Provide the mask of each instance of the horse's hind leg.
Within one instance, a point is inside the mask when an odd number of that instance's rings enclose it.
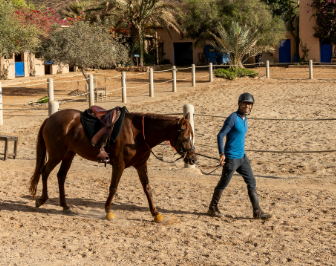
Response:
[[[155,206],[152,194],[151,188],[149,184],[148,174],[147,169],[147,162],[144,162],[146,163],[136,166],[135,167],[137,171],[141,182],[145,193],[148,200],[150,211],[151,213],[154,217],[154,221],[156,222],[160,222],[164,220],[163,216],[158,212]]]
[[[66,155],[62,161],[60,168],[57,174],[59,187],[60,201],[60,206],[63,207],[63,212],[67,214],[72,214],[72,212],[69,206],[66,204],[65,193],[64,185],[67,174],[70,168],[74,157],[76,153],[72,151],[68,151],[66,154]]]
[[[111,206],[113,198],[117,191],[117,189],[120,179],[125,167],[124,164],[120,163],[117,165],[113,165],[112,176],[111,184],[109,190],[109,195],[105,205],[106,217],[107,220],[111,220],[115,218],[115,215],[113,214],[111,210]]]
[[[42,205],[47,201],[48,197],[48,190],[47,183],[50,172],[58,165],[61,160],[58,160],[49,158],[47,163],[43,166],[42,171],[42,193],[41,197],[36,199],[36,207],[40,207]]]

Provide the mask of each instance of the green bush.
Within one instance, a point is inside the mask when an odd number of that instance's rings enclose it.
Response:
[[[49,99],[48,100],[48,96],[45,96],[37,100],[37,103],[48,103]]]
[[[215,71],[214,73],[216,77],[219,77],[227,79],[233,80],[238,77],[243,77],[248,76],[253,78],[259,75],[259,73],[245,68],[220,68],[216,70]]]

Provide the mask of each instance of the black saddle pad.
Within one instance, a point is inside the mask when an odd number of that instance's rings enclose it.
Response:
[[[96,118],[89,114],[90,110],[91,109],[86,109],[81,115],[81,122],[84,128],[84,130],[91,142],[91,140],[96,133],[101,129],[102,125],[98,118]],[[114,127],[110,137],[110,140],[109,145],[113,145],[116,141],[121,131],[126,111],[128,114],[128,111],[126,107],[121,107],[123,108],[120,108],[121,113],[120,116],[114,125]]]

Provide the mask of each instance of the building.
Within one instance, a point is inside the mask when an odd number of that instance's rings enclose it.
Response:
[[[159,53],[162,54],[162,59],[168,62],[177,66],[185,66],[193,64],[197,64],[200,60],[200,54],[204,54],[203,49],[199,48],[194,49],[193,45],[196,40],[186,39],[182,39],[179,33],[173,30],[170,31],[171,35],[163,28],[156,28],[157,35],[160,37],[161,42],[159,46]]]
[[[301,0],[300,3],[299,32],[302,45],[306,46],[308,51],[307,60],[313,59],[315,62],[330,63],[333,55],[332,53],[335,49],[335,45],[331,44],[330,40],[326,39],[319,39],[314,37],[315,29],[314,31],[315,20],[311,12],[307,12],[307,4],[310,7],[311,0]],[[205,50],[200,48],[195,49],[192,45],[195,40],[182,40],[179,34],[173,30],[171,31],[172,37],[162,28],[155,29],[163,42],[160,47],[163,60],[168,60],[175,65],[183,65],[198,64],[205,55]],[[268,60],[272,63],[288,63],[297,62],[297,58],[295,55],[295,40],[291,32],[287,30],[285,38],[275,47],[275,53],[263,53],[260,61],[264,63]],[[251,57],[244,63],[255,63],[255,58]],[[301,58],[303,55],[302,48],[301,50]]]
[[[69,73],[69,66],[67,65],[61,67],[57,65],[52,64],[52,62],[45,62],[40,59],[36,58],[34,54],[33,55],[27,52],[23,53],[14,55],[10,58],[2,58],[0,61],[0,67],[1,69],[0,74],[4,68],[8,70],[8,79],[13,79],[21,77],[38,76],[50,75],[62,73]]]
[[[316,23],[315,19],[312,15],[312,11],[310,7],[311,0],[300,0],[300,36],[302,44],[306,45],[307,51],[307,59],[315,62],[330,63],[332,59],[333,55],[333,51],[335,51],[335,46],[336,44],[332,44],[329,39],[320,39],[313,36],[315,32],[314,27]],[[301,57],[303,54],[303,50],[302,52]],[[310,10],[310,12],[307,11]]]

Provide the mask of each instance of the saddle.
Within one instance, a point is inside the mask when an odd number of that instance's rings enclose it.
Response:
[[[98,155],[97,154],[97,159],[99,163],[105,163],[109,162],[109,157],[107,153],[104,148],[106,145],[109,138],[110,137],[116,122],[119,119],[121,112],[120,108],[118,107],[115,108],[110,110],[106,110],[98,106],[91,106],[90,110],[91,112],[91,116],[98,118],[102,125],[102,126],[97,133],[93,136],[91,140],[91,144],[95,147],[101,148],[100,149],[100,151]]]

